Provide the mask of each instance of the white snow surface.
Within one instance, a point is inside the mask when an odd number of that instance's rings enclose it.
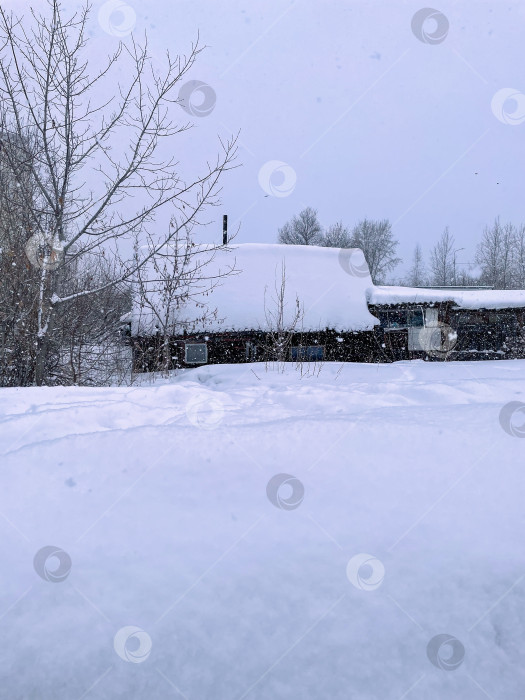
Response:
[[[0,698],[58,700],[135,698],[248,699],[471,700],[523,698],[525,689],[525,507],[524,441],[505,432],[498,421],[501,408],[510,401],[525,401],[525,361],[468,363],[327,364],[306,376],[288,364],[283,372],[262,364],[202,367],[155,384],[126,388],[49,388],[5,389],[0,392],[2,488],[0,492],[2,652],[0,656]],[[33,555],[49,544],[65,550],[72,560],[71,572],[61,583],[44,580],[33,570]],[[462,643],[466,656],[455,671],[440,670],[427,659],[427,643],[438,634],[451,634]],[[293,510],[278,509],[266,496],[267,483],[280,472],[295,476],[304,486],[304,500]],[[114,635],[127,625],[141,628],[145,652],[139,663],[126,662],[114,650]],[[348,562],[364,552],[385,566],[370,591],[365,589],[370,567],[360,570],[364,590],[346,576]]]
[[[375,305],[383,305],[407,303],[437,303],[449,301],[453,302],[457,308],[466,309],[498,309],[525,308],[525,290],[472,290],[426,289],[397,286],[371,286],[367,292],[368,303]]]
[[[202,315],[202,308],[190,302],[178,316],[179,321],[196,331],[265,330],[268,326],[265,310],[275,311],[277,294],[282,276],[282,265],[285,264],[285,319],[289,321],[294,315],[297,298],[304,313],[298,328],[307,331],[330,329],[345,331],[371,330],[379,321],[367,311],[366,290],[372,283],[362,251],[358,249],[350,249],[344,254],[351,257],[354,266],[366,272],[360,276],[349,274],[346,258],[341,261],[339,249],[321,247],[271,244],[233,244],[227,248],[218,248],[211,254],[209,246],[200,246],[191,266],[201,265],[207,258],[212,260],[201,270],[204,277],[220,279],[219,283],[208,296],[199,296],[198,302],[218,311],[217,319],[209,318],[204,324],[197,321]],[[132,325],[133,335],[151,331],[156,322],[152,315],[135,304]],[[162,309],[162,296],[158,291],[151,294],[152,298],[157,300],[158,307]],[[155,274],[149,267],[144,274],[144,279],[153,279]],[[234,274],[220,278],[230,268],[236,269]]]

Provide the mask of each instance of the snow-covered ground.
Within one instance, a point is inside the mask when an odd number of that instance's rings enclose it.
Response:
[[[62,700],[116,698],[402,700],[511,700],[525,697],[525,440],[520,439],[520,403],[500,413],[509,402],[525,402],[525,361],[468,363],[403,362],[390,365],[326,364],[306,377],[289,365],[284,372],[258,365],[202,367],[161,383],[127,388],[8,389],[0,392],[2,564],[0,568],[0,698]]]

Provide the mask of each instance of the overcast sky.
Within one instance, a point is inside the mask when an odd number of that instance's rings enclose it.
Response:
[[[420,242],[426,255],[447,224],[456,239],[459,262],[471,261],[483,226],[497,217],[525,223],[522,204],[525,145],[525,107],[519,95],[525,91],[524,2],[439,2],[433,7],[439,12],[423,24],[414,14],[428,6],[418,1],[309,0],[141,0],[94,2],[91,26],[93,60],[116,46],[119,33],[129,41],[128,28],[140,34],[147,30],[152,51],[159,61],[165,48],[175,53],[187,52],[198,31],[207,47],[188,78],[210,85],[204,105],[209,114],[195,118],[196,128],[176,152],[184,171],[214,153],[217,134],[225,137],[241,129],[240,169],[225,178],[222,213],[229,213],[231,225],[242,224],[238,242],[275,242],[278,227],[305,206],[315,207],[324,226],[341,219],[350,226],[363,217],[390,219],[407,264],[416,243]],[[208,240],[220,237],[220,217],[206,233]],[[22,0],[10,0],[3,5],[20,10],[30,4]],[[204,93],[194,92],[191,103],[198,105]],[[65,8],[77,6],[77,0],[64,0]]]

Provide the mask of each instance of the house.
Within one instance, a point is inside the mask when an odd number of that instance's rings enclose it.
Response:
[[[525,291],[458,288],[423,288],[372,286],[366,292],[370,312],[379,319],[387,352],[393,359],[428,358],[453,360],[464,359],[498,359],[520,355],[519,345],[522,330],[525,324]]]
[[[438,289],[378,286],[373,284],[361,250],[272,244],[237,244],[219,247],[200,246],[193,255],[195,267],[215,283],[188,294],[185,303],[168,312],[161,284],[151,282],[144,289],[151,303],[145,306],[136,293],[131,318],[131,337],[134,370],[139,371],[220,363],[239,363],[264,360],[385,362],[403,359],[481,359],[517,356],[520,334],[525,322],[525,291]],[[167,324],[159,324],[158,318],[169,319]],[[145,278],[156,278],[146,271]]]
[[[275,244],[239,244],[215,249],[203,245],[196,255],[196,267],[208,258],[202,275],[218,281],[212,292],[190,299],[183,309],[177,309],[169,339],[169,351],[172,367],[188,367],[209,363],[231,363],[275,359],[278,355],[295,360],[338,360],[373,361],[377,351],[374,329],[380,322],[368,311],[366,291],[373,284],[361,250],[352,250],[353,261],[361,271],[359,276],[351,276],[342,264],[338,249],[309,246],[290,246]],[[158,366],[162,346],[166,339],[158,325],[155,313],[142,305],[136,294],[132,316],[131,333],[135,371],[148,371]],[[162,308],[164,304],[160,288],[153,285],[146,293],[158,302],[157,307]],[[203,321],[203,303],[207,306],[210,312]]]

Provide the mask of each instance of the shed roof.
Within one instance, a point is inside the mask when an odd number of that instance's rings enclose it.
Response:
[[[489,289],[467,290],[442,288],[438,289],[430,289],[394,286],[372,286],[367,290],[367,298],[370,305],[424,304],[434,304],[448,302],[461,309],[492,309],[525,308],[525,290],[495,290]]]
[[[327,247],[246,243],[213,250],[208,246],[200,246],[196,255],[202,259],[213,256],[203,273],[209,277],[222,274],[234,264],[237,272],[220,280],[215,288],[204,300],[209,308],[218,310],[217,319],[210,319],[203,323],[198,320],[203,310],[191,302],[178,312],[178,321],[190,325],[194,331],[202,332],[266,330],[268,326],[265,309],[275,309],[276,287],[280,285],[283,263],[285,267],[286,288],[285,295],[286,303],[285,314],[289,319],[293,316],[297,298],[305,312],[299,326],[304,331],[331,329],[342,331],[370,330],[379,322],[368,310],[366,293],[372,282],[363,253],[358,249],[341,250]],[[155,326],[155,318],[135,300],[132,323],[133,335],[152,333]],[[151,284],[150,291],[158,304],[162,304],[162,295]]]

